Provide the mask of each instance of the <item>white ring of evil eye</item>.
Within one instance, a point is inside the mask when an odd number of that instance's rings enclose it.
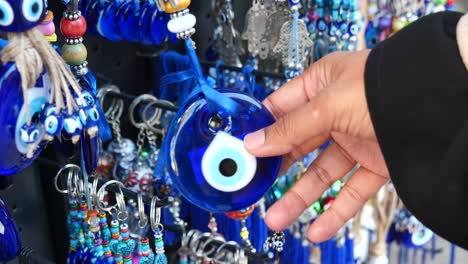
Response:
[[[96,122],[97,121],[99,120],[99,113],[97,109],[95,108],[93,108],[89,110],[89,116],[91,120]]]
[[[45,123],[45,127],[46,131],[50,134],[54,134],[56,133],[58,128],[58,124],[59,122],[57,117],[53,115],[50,115],[46,118]]]
[[[41,0],[24,0],[22,6],[22,10],[24,18],[30,22],[36,22],[41,18],[43,11],[44,6],[43,5],[43,1]]]
[[[9,26],[13,23],[14,19],[14,13],[12,8],[10,4],[4,0],[0,0],[0,11],[3,15],[2,19],[1,17],[0,20],[0,26]]]
[[[224,192],[232,192],[239,191],[250,183],[256,174],[257,164],[256,158],[245,150],[243,141],[224,132],[218,132],[213,140],[208,147],[202,158],[202,174],[209,185],[215,189]],[[236,166],[236,170],[232,176],[224,176],[220,170],[220,165],[222,161],[228,159],[234,161]]]

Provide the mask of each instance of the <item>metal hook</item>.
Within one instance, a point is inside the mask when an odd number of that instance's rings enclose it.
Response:
[[[156,104],[161,104],[169,106],[175,106],[172,102],[165,100],[158,100],[148,104],[144,109],[143,114],[143,118],[144,122],[150,130],[161,135],[162,135],[166,132],[162,129],[157,128],[154,126],[159,123],[163,113],[163,109],[157,107]],[[159,111],[160,113],[159,117],[156,119],[157,118],[152,119],[149,119],[147,115],[150,109],[153,109],[154,107],[155,111]],[[153,117],[155,117],[154,114]]]

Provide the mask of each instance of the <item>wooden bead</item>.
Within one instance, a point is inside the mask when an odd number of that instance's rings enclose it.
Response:
[[[82,44],[78,44],[74,45],[65,44],[62,48],[62,56],[65,61],[69,64],[73,66],[77,66],[82,64],[86,61],[87,57],[87,51],[86,47]]]
[[[191,3],[191,0],[179,0],[179,4],[175,7],[171,6],[170,1],[164,3],[165,8],[164,8],[166,13],[175,13],[185,9],[189,7]]]
[[[86,21],[83,16],[81,16],[76,20],[71,20],[64,18],[62,18],[60,25],[61,32],[65,38],[78,38],[83,36],[86,32],[87,26]]]

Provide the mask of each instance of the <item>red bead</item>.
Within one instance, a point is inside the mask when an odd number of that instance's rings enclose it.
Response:
[[[61,32],[65,38],[77,38],[81,37],[86,33],[87,27],[86,21],[83,16],[81,16],[76,20],[71,20],[64,18],[62,18],[60,25]]]
[[[455,0],[447,0],[446,6],[447,5],[448,6],[452,6],[455,2]]]
[[[255,206],[251,206],[246,209],[238,211],[232,212],[225,213],[227,214],[225,215],[232,219],[237,220],[241,220],[246,218],[250,215],[251,215],[255,208]]]

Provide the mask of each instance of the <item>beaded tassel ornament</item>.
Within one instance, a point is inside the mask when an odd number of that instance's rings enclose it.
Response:
[[[20,130],[21,141],[28,146],[27,158],[33,158],[42,141],[50,141],[50,137],[44,137],[44,131],[49,127],[50,123],[33,122],[32,114],[30,110],[28,90],[36,85],[39,78],[46,76],[50,83],[49,99],[48,104],[52,107],[46,109],[52,111],[55,118],[53,124],[59,127],[62,114],[62,110],[66,110],[68,115],[78,112],[81,108],[86,108],[87,102],[82,98],[81,89],[72,73],[55,49],[51,46],[37,27],[43,22],[47,11],[47,4],[45,0],[33,1],[4,0],[1,9],[5,17],[0,24],[0,31],[7,32],[8,44],[3,50],[0,58],[5,68],[15,66],[21,80],[17,89],[21,89],[25,104],[25,123]],[[88,129],[89,134],[95,137],[97,130],[96,126]],[[79,98],[75,99],[73,93]],[[60,132],[61,128],[56,130]]]
[[[157,207],[156,203],[159,199],[155,196],[151,200],[150,215],[150,219],[151,227],[154,233],[155,242],[155,255],[154,264],[167,264],[168,260],[165,254],[164,245],[163,235],[164,227],[161,223],[161,208]]]

